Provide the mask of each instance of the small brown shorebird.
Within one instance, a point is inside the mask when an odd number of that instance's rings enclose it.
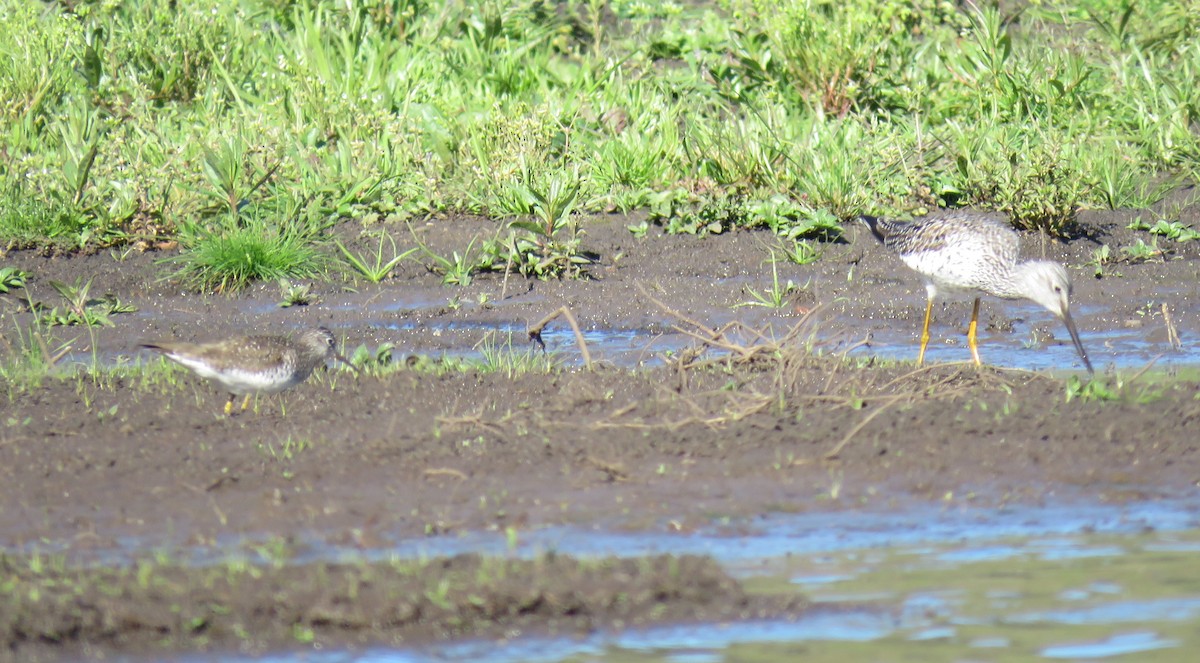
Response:
[[[917,364],[921,365],[930,339],[929,328],[933,302],[938,294],[974,296],[974,303],[968,333],[968,344],[975,363],[981,366],[976,337],[981,295],[987,294],[1005,299],[1028,299],[1046,308],[1064,321],[1075,347],[1090,375],[1094,372],[1069,311],[1071,284],[1065,268],[1057,262],[1038,260],[1018,262],[1019,237],[1010,226],[978,213],[959,210],[906,222],[867,216],[860,217],[868,226],[875,237],[897,252],[904,263],[924,277],[928,298]]]
[[[331,359],[335,358],[357,370],[349,361],[335,350],[335,339],[330,330],[320,327],[305,331],[294,338],[274,335],[241,336],[207,343],[163,342],[143,342],[139,347],[153,350],[188,368],[201,377],[217,380],[230,394],[224,410],[230,416],[236,395],[245,395],[241,410],[247,409],[252,393],[276,393],[292,387],[304,381],[316,367],[324,365]]]

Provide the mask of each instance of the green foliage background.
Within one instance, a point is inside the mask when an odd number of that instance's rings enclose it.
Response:
[[[311,237],[332,222],[349,219],[368,224],[430,212],[465,212],[504,216],[529,214],[528,195],[570,178],[576,213],[641,208],[718,209],[700,216],[787,233],[819,216],[845,220],[864,211],[908,213],[938,206],[975,206],[1006,211],[1017,225],[1066,235],[1078,208],[1146,207],[1180,182],[1196,180],[1200,151],[1200,12],[1183,0],[1030,2],[1016,14],[940,0],[721,0],[715,2],[487,0],[483,2],[259,0],[166,3],[141,0],[52,3],[0,0],[0,240],[11,247],[57,243],[82,247],[175,237],[192,251],[206,240],[258,232],[268,238]],[[709,222],[676,226],[709,229]]]

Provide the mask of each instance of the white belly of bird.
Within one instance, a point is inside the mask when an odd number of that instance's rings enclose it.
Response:
[[[229,392],[240,395],[251,393],[274,393],[285,390],[302,382],[309,374],[286,370],[282,367],[268,371],[249,371],[236,368],[230,368],[218,371],[212,368],[209,364],[184,357],[172,355],[173,359],[193,370],[199,376],[217,381]]]
[[[926,278],[927,283],[933,286],[935,294],[945,296],[975,296],[984,292],[985,283],[983,278],[989,270],[981,269],[983,261],[981,256],[977,256],[949,251],[925,251],[903,255],[902,259],[906,265]]]

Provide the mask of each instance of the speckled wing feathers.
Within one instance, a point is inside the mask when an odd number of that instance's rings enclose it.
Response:
[[[223,360],[227,363],[232,359],[241,370],[248,372],[267,372],[287,364],[296,363],[295,351],[291,349],[282,337],[258,336],[247,336],[230,339],[212,347],[210,352],[205,353],[204,359],[217,363]]]
[[[1004,277],[1016,262],[1019,245],[1019,238],[1008,226],[991,218],[974,214],[947,213],[909,221],[901,221],[869,217],[863,218],[877,238],[897,252],[906,265],[921,274],[940,291],[949,293],[956,292],[986,291],[996,280]]]

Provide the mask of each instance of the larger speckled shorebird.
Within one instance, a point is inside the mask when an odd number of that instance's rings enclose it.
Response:
[[[230,393],[224,410],[226,415],[231,415],[236,395],[245,395],[241,410],[248,408],[251,395],[258,393],[277,393],[301,383],[319,366],[325,365],[330,359],[337,359],[357,370],[349,361],[335,350],[336,341],[331,331],[323,327],[305,331],[293,338],[275,335],[240,336],[208,343],[162,342],[143,342],[139,347],[153,350],[188,368],[201,377],[216,380]]]
[[[975,363],[981,365],[976,336],[981,296],[985,294],[1005,299],[1028,299],[1046,308],[1064,321],[1076,349],[1089,373],[1094,372],[1069,311],[1071,284],[1065,268],[1057,262],[1040,260],[1018,262],[1019,237],[1011,227],[987,216],[967,211],[951,211],[907,222],[867,216],[860,217],[868,226],[875,237],[897,252],[903,262],[924,277],[928,298],[917,364],[921,365],[930,339],[929,328],[933,302],[939,294],[974,296],[974,303],[968,333],[968,344]]]

